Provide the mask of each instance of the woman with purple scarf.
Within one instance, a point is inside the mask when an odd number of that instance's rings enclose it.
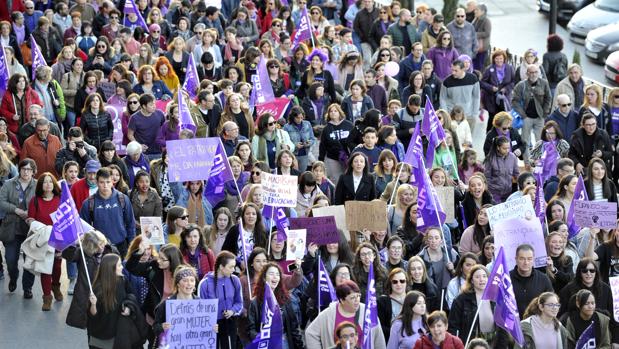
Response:
[[[503,111],[496,114],[492,123],[493,128],[487,133],[483,148],[485,156],[488,156],[495,138],[499,136],[503,136],[507,138],[511,147],[513,154],[520,158],[524,152],[525,146],[518,132],[512,126],[512,116],[508,113]]]
[[[492,64],[486,69],[480,82],[480,86],[483,91],[483,104],[490,115],[489,124],[491,124],[495,114],[501,111],[507,111],[511,109],[510,103],[512,91],[515,85],[516,77],[514,68],[507,62],[507,55],[505,51],[501,50],[497,50],[492,53],[491,60]]]

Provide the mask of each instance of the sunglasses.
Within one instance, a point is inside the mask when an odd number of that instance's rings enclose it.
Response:
[[[160,31],[156,30],[158,31],[154,31],[151,33],[160,33]]]
[[[268,122],[267,126],[268,124],[268,126],[272,126],[276,124],[275,120],[274,122]]]
[[[398,280],[391,280],[391,282],[393,285],[397,285],[398,283],[402,284],[406,284],[406,280],[405,279],[402,279]]]
[[[619,95],[614,95],[613,98],[615,99],[619,99]]]
[[[261,171],[252,171],[251,174],[255,176],[259,176],[261,175]]]
[[[383,14],[387,14],[387,12],[385,11],[381,11],[378,13]]]
[[[31,10],[35,8],[33,7],[26,7],[27,10]]]
[[[270,69],[274,68],[278,68],[280,67],[275,65],[271,65],[267,67]]]
[[[184,215],[180,217],[179,218],[179,219],[186,220],[189,218],[189,215]]]
[[[193,32],[197,35],[201,35],[205,32],[199,31],[201,32]]]
[[[381,54],[381,57],[389,57],[392,55],[388,54]]]
[[[117,16],[111,16],[110,19],[119,19],[119,17]]]
[[[139,104],[139,101],[130,101],[127,103],[132,105],[135,104]]]
[[[566,104],[562,104],[559,106],[564,107],[568,107],[572,106],[572,103],[568,103]],[[618,97],[619,97],[619,96],[615,96]]]
[[[464,15],[456,15],[457,18],[463,18],[466,16]]]
[[[588,268],[581,271],[583,272],[581,273],[586,274],[584,273],[595,274],[596,272],[596,270],[591,268]]]
[[[311,12],[312,15],[317,15],[321,13],[318,12]]]
[[[100,48],[106,48],[106,46],[104,45],[98,45],[95,47]]]

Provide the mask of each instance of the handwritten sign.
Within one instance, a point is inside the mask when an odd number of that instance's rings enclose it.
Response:
[[[387,205],[383,200],[370,201],[372,202],[360,201],[349,201],[345,202],[347,229],[351,231],[362,231],[363,229],[367,229],[371,231],[383,231],[387,230]]]
[[[275,207],[296,207],[297,201],[298,180],[297,176],[275,175],[263,172],[261,176],[262,194],[263,204]]]
[[[210,170],[212,166],[226,160],[225,157],[215,155],[218,146],[220,146],[220,141],[218,137],[213,137],[209,138],[199,138],[168,141],[166,143],[167,155],[169,160],[168,175],[169,182],[174,182],[195,181],[208,179],[210,174]]]
[[[615,321],[619,321],[619,276],[614,276],[616,277],[609,277],[609,283],[611,288],[613,301],[613,316],[615,320]]]
[[[617,226],[617,202],[602,202],[578,200],[574,200],[574,217],[576,224],[581,227],[605,229],[606,230],[615,229]]]
[[[515,265],[516,248],[523,244],[530,244],[534,249],[534,268],[546,266],[547,255],[542,228],[540,221],[535,217],[528,219],[515,217],[502,220],[497,223],[493,229],[495,240],[502,246],[503,246],[509,270],[513,269]],[[495,249],[496,255],[500,249]]]
[[[307,243],[313,243],[320,245],[339,242],[339,237],[338,228],[336,224],[336,220],[334,216],[326,216],[322,217],[312,217],[290,218],[290,225],[291,229],[307,229]]]
[[[312,215],[315,217],[322,217],[333,216],[335,219],[337,229],[344,231],[344,235],[349,241],[350,237],[347,229],[346,218],[345,205],[336,205],[334,206],[321,207],[312,209]]]
[[[530,196],[527,195],[520,198],[508,201],[504,203],[493,206],[486,209],[488,216],[490,227],[493,231],[495,229],[495,225],[500,221],[512,218],[523,218],[527,219],[535,217],[535,213]],[[500,241],[499,239],[494,241]]]
[[[163,232],[163,226],[161,217],[140,217],[140,227],[142,234],[143,239],[147,239],[151,245],[163,245],[165,242]]]
[[[455,220],[455,214],[454,191],[454,187],[448,186],[442,187],[434,187],[436,192],[439,200],[443,209],[446,214],[446,222],[451,222]]]
[[[306,247],[306,243],[307,229],[291,229],[287,231],[286,260],[292,260],[303,259],[305,254]]]
[[[196,299],[192,300],[166,300],[166,321],[173,326],[167,332],[166,339],[169,348],[196,348],[205,349],[216,348],[217,340],[217,335],[214,330],[214,327],[217,323],[218,299]]]

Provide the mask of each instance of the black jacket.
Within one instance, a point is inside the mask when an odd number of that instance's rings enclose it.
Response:
[[[583,167],[587,167],[592,157],[592,153],[585,154],[584,143],[584,138],[586,134],[583,128],[581,127],[574,132],[570,140],[570,146],[568,156],[573,161],[575,165],[580,163]],[[610,139],[606,131],[598,127],[598,128],[594,134],[593,145],[593,150],[601,150],[602,154],[602,159],[606,164],[607,169],[612,168],[612,162],[613,152]]]
[[[117,331],[119,318],[121,318],[122,304],[132,292],[130,284],[123,277],[119,276],[119,281],[117,281],[115,294],[116,304],[114,308],[110,311],[106,311],[103,304],[103,291],[100,284],[93,285],[93,291],[98,299],[96,306],[97,313],[93,316],[90,311],[90,302],[87,303],[88,305],[87,311],[88,321],[87,329],[88,335],[101,339],[111,339],[115,337]]]
[[[141,255],[136,251],[131,256],[127,262],[125,268],[132,274],[146,278],[149,284],[148,293],[143,304],[143,308],[144,312],[154,318],[155,314],[155,308],[161,301],[164,285],[164,271],[160,269],[156,260],[153,260],[149,262],[140,262]]]
[[[118,316],[116,335],[114,341],[114,349],[123,349],[127,348],[138,349],[142,349],[149,332],[150,327],[147,322],[135,295],[129,294],[122,305],[130,310],[130,316]]]
[[[107,111],[94,115],[89,107],[82,115],[80,121],[80,128],[82,129],[85,141],[98,149],[100,149],[102,143],[107,140],[112,140],[114,127],[110,114]]]
[[[62,169],[64,165],[67,161],[76,161],[79,165],[79,169],[85,169],[86,163],[90,160],[97,160],[96,152],[95,148],[91,146],[85,146],[84,148],[86,152],[83,157],[79,155],[78,149],[71,151],[68,144],[56,154],[55,168],[57,173],[62,173]],[[83,178],[83,173],[86,171],[81,171],[78,178]]]
[[[390,330],[392,322],[394,315],[392,311],[391,300],[391,296],[384,294],[386,295],[379,295],[377,299],[377,306],[379,322],[380,322],[385,339],[385,343],[388,343],[390,335]],[[396,317],[399,314],[395,314]]]
[[[480,332],[479,323],[479,317],[475,318],[476,311],[478,306],[475,292],[463,292],[454,299],[449,313],[448,330],[454,335],[458,335],[461,340],[465,343],[472,325],[474,328],[471,338],[476,338]],[[508,349],[508,336],[503,329],[496,326],[497,335],[490,347],[497,349],[502,348]],[[492,310],[494,310],[495,304],[491,303]],[[475,319],[474,325],[472,324]]]
[[[520,149],[521,153],[520,158],[522,158],[522,154],[524,154],[525,148],[525,144],[524,144],[518,131],[510,127],[509,131],[510,133],[510,145],[513,153],[516,149]],[[497,131],[495,127],[494,127],[487,133],[483,148],[485,156],[487,157],[492,147],[493,141],[498,135]]]
[[[335,199],[335,205],[344,205],[345,202],[350,200],[361,201],[370,201],[376,198],[376,190],[374,181],[372,176],[368,174],[364,174],[356,192],[354,189],[353,174],[342,174],[340,177],[336,186]]]
[[[328,122],[324,128],[321,135],[319,147],[319,160],[324,161],[326,157],[333,160],[340,160],[340,152],[344,152],[348,154],[347,142],[350,134],[353,128],[353,124],[347,120],[343,120],[338,126]]]
[[[544,292],[553,292],[552,284],[547,276],[539,270],[533,269],[531,274],[528,278],[522,276],[517,272],[516,267],[510,272],[510,275],[519,313],[520,314],[524,314],[526,308],[533,299]]]
[[[305,347],[299,326],[297,318],[290,302],[280,306],[282,318],[283,330],[287,338],[289,349],[304,349]],[[248,312],[248,323],[249,337],[254,339],[260,331],[262,319],[262,314],[263,302],[259,302],[258,299],[253,299],[250,304]]]
[[[441,293],[437,285],[428,277],[424,284],[417,284],[413,283],[410,290],[414,290],[422,292],[426,297],[426,303],[427,313],[430,313],[436,310],[440,310],[440,301]]]
[[[574,279],[563,288],[560,292],[561,307],[557,317],[560,317],[571,309],[575,309],[576,304],[576,300],[574,296],[580,289],[586,289],[592,292],[596,301],[596,310],[599,311],[612,318],[613,308],[613,304],[612,293],[609,285],[606,283],[600,280],[598,287],[593,287],[589,288],[579,284],[577,280]]]
[[[222,250],[225,250],[231,252],[236,255],[242,252],[238,245],[239,232],[239,228],[238,224],[237,224],[230,228],[222,246]],[[254,247],[260,247],[267,248],[267,243],[268,237],[264,236],[259,236],[255,234],[254,237]]]
[[[83,108],[84,108],[86,99],[88,97],[88,93],[86,91],[84,85],[77,90],[74,100],[74,110],[77,116],[77,117],[81,117]],[[101,97],[103,100],[103,102],[106,102],[106,98],[104,92],[99,86],[96,91]]]
[[[328,95],[325,95],[324,98],[322,111],[321,115],[316,115],[316,111],[312,102],[307,95],[301,102],[301,106],[305,113],[306,120],[310,122],[314,126],[320,124],[324,124],[326,123],[325,119],[326,113],[328,106],[332,103]],[[322,122],[318,122],[319,119]]]
[[[462,227],[466,230],[466,227],[473,225],[478,213],[478,209],[474,199],[472,195],[467,191],[464,195],[464,200],[463,198],[462,203],[464,214],[464,219],[467,225]],[[486,204],[495,204],[492,196],[488,190],[485,190],[482,195],[482,206]],[[463,225],[465,222],[463,221]]]

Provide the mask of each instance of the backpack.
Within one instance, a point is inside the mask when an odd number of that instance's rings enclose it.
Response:
[[[88,199],[89,215],[91,224],[94,225],[94,195],[90,195]],[[124,199],[120,193],[117,195],[117,199],[121,208],[122,208],[123,214],[123,218],[125,214],[125,209],[126,203]]]
[[[564,62],[564,58],[562,56],[555,64],[552,69],[552,76],[554,77],[555,81],[555,82],[559,82],[567,76],[567,62]]]

